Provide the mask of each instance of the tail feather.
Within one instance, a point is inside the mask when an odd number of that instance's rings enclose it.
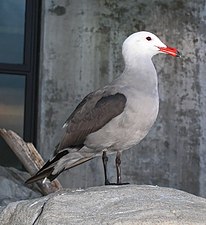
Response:
[[[49,177],[54,169],[55,168],[50,168],[40,173],[36,174],[24,182],[27,184],[30,184],[34,182],[38,181],[45,178],[45,177]]]
[[[51,181],[53,180],[61,173],[65,170],[67,170],[79,165],[83,163],[92,159],[93,157],[93,155],[87,156],[88,157],[84,157],[78,152],[71,152],[70,154],[69,150],[66,149],[61,151],[51,160],[47,161],[43,167],[33,176],[26,181],[25,183],[29,184],[45,178],[46,177]]]
[[[68,150],[64,150],[60,152],[55,156],[54,156],[52,160],[48,160],[44,165],[37,173],[36,175],[40,174],[41,172],[56,162],[65,155],[69,153],[69,151]]]

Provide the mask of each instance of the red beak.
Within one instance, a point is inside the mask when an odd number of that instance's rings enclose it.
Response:
[[[180,57],[181,56],[177,49],[176,48],[168,47],[158,47],[160,51],[173,56],[176,57]]]

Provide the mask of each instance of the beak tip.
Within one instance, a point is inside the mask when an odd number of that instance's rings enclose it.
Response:
[[[173,48],[168,46],[166,47],[157,47],[159,48],[159,52],[160,51],[167,54],[172,55],[174,57],[182,57],[181,53],[175,48]]]
[[[182,54],[178,51],[176,53],[176,57],[182,58]]]

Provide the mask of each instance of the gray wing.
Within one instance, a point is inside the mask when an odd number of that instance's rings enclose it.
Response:
[[[70,116],[65,123],[64,127],[66,127],[66,132],[58,146],[56,152],[60,151],[62,149],[70,147],[82,146],[87,136],[88,135],[98,130],[115,117],[122,113],[124,109],[126,102],[126,97],[122,93],[110,94],[110,95],[106,92],[93,92],[85,97]]]

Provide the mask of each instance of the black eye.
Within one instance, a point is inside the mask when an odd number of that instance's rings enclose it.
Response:
[[[149,41],[150,41],[153,39],[149,36],[145,38]]]

